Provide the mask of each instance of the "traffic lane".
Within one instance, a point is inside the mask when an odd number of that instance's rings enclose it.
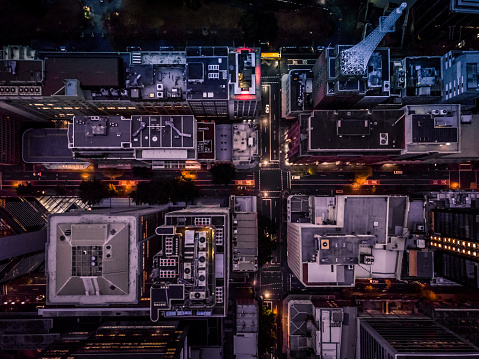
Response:
[[[271,151],[270,160],[273,161],[279,161],[279,147],[280,143],[279,138],[280,129],[281,109],[281,104],[280,97],[281,99],[280,88],[279,83],[273,83],[269,86],[271,86],[272,102],[270,108],[270,141],[271,145],[270,147]]]

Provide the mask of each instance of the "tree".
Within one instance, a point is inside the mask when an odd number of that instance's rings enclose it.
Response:
[[[79,196],[81,200],[89,205],[95,205],[101,203],[102,199],[111,197],[112,194],[107,184],[95,178],[92,180],[82,181],[79,187]]]
[[[16,192],[18,196],[34,196],[37,192],[37,190],[34,185],[30,182],[26,182],[26,184],[19,184],[16,188]]]
[[[262,305],[259,311],[259,322],[258,345],[258,351],[259,357],[263,357],[267,353],[271,353],[276,341],[275,322],[276,318],[273,312]]]
[[[136,204],[144,204],[155,205],[181,201],[189,202],[198,197],[198,190],[194,183],[191,179],[181,176],[174,179],[164,180],[155,179],[148,182],[142,182],[137,185],[137,189],[132,193],[132,197]]]
[[[177,201],[184,201],[188,203],[192,201],[198,197],[199,193],[198,189],[191,178],[187,178],[182,175],[174,180],[173,192],[176,195]]]
[[[222,184],[226,185],[233,181],[236,176],[236,171],[233,165],[229,163],[221,163],[219,164],[215,164],[211,167],[210,172],[212,174],[213,178],[213,182],[216,184]]]
[[[261,266],[267,263],[271,260],[272,256],[272,252],[275,250],[277,246],[276,229],[271,221],[268,217],[262,216],[258,216],[258,265]]]

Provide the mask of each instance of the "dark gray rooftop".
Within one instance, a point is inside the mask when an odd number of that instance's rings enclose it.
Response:
[[[124,118],[120,116],[76,116],[69,130],[72,129],[73,148],[120,148],[122,143],[130,143],[131,136],[130,135],[130,119]]]
[[[402,148],[404,136],[404,123],[402,117],[404,113],[402,110],[377,110],[369,111],[365,110],[347,111],[332,111],[314,111],[309,121],[310,123],[309,138],[311,151],[332,150],[336,149],[343,150],[351,149],[358,150],[398,150]]]
[[[187,65],[187,99],[206,100],[228,99],[228,65],[227,48],[203,48],[191,48],[187,49],[186,61]]]
[[[67,130],[65,129],[41,128],[43,129],[28,129],[23,135],[22,152],[23,160],[27,163],[65,163],[82,162],[74,158],[71,151],[68,147],[68,143]]]

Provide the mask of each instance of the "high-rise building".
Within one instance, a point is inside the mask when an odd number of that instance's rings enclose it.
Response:
[[[423,317],[414,318],[410,317],[404,318],[380,317],[382,318],[359,318],[359,334],[357,340],[357,357],[361,359],[367,359],[418,358],[422,357],[433,358],[479,358],[479,349],[429,318]]]
[[[154,254],[159,250],[155,228],[162,223],[167,206],[146,208],[119,208],[91,211],[54,214],[49,217],[46,256],[47,289],[46,294],[47,304],[58,307],[46,307],[40,314],[45,316],[72,315],[115,315],[116,310],[133,310],[144,315],[148,314],[147,302],[142,306],[134,306],[148,298],[151,281]],[[120,309],[108,308],[113,305],[120,306]],[[88,309],[75,308],[76,306],[90,307]]]
[[[433,249],[435,250],[434,255],[435,263],[434,268],[436,275],[470,287],[479,288],[479,224],[477,219],[479,214],[479,209],[475,208],[446,208],[442,209],[436,208],[431,211],[432,223],[431,234],[429,239]]]
[[[157,321],[161,316],[168,317],[223,317],[227,314],[228,296],[229,261],[230,223],[230,213],[229,208],[198,206],[168,213],[165,219],[165,225],[157,227],[156,232],[160,237],[160,248],[153,255],[153,284],[150,297],[150,317],[152,321]]]
[[[20,163],[20,148],[21,144],[20,137],[20,123],[17,119],[6,116],[0,116],[0,165],[12,165]]]
[[[132,358],[136,357],[149,358],[191,359],[188,339],[188,328],[177,321],[165,321],[157,325],[153,325],[149,322],[139,321],[124,321],[105,322],[93,329],[91,324],[62,334],[60,338],[42,351],[41,358],[71,358],[75,359],[84,358],[104,358],[108,357],[125,358]]]

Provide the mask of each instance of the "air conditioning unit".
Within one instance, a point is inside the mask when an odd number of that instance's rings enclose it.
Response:
[[[20,86],[18,89],[18,94],[21,96],[41,96],[42,94],[42,87],[40,86]]]
[[[191,291],[189,294],[190,300],[205,300],[206,296],[206,293],[203,291]]]
[[[420,232],[424,232],[425,230],[425,226],[420,224],[417,224],[416,227],[416,231]]]
[[[198,273],[198,286],[201,287],[206,287],[206,283],[207,279],[206,274],[206,270],[199,270]]]
[[[447,115],[448,111],[445,109],[441,109],[440,111],[441,115]]]
[[[163,98],[164,97],[164,93],[162,90],[161,92],[157,92],[157,98]]]
[[[161,84],[157,84],[157,91],[163,91],[163,84],[159,83]]]
[[[205,250],[207,246],[207,242],[206,237],[207,239],[207,233],[203,231],[197,233],[198,235],[198,246],[200,250]]]
[[[430,112],[434,115],[439,115],[440,114],[440,110],[436,109],[434,109]]]
[[[374,262],[374,256],[371,256],[367,255],[366,257],[365,255],[363,259],[364,263],[364,264],[368,265],[372,265]]]
[[[198,252],[198,267],[201,268],[206,268],[207,261],[206,252],[205,252],[201,251],[203,252]]]
[[[379,139],[380,143],[380,145],[388,145],[389,141],[388,143],[388,133],[380,133]]]
[[[192,276],[192,274],[191,263],[184,263],[184,265],[183,276],[185,280],[191,280]]]
[[[320,249],[329,249],[329,240],[327,239],[321,239],[320,242]]]
[[[6,96],[17,95],[18,93],[18,88],[15,86],[0,86],[0,96]]]

